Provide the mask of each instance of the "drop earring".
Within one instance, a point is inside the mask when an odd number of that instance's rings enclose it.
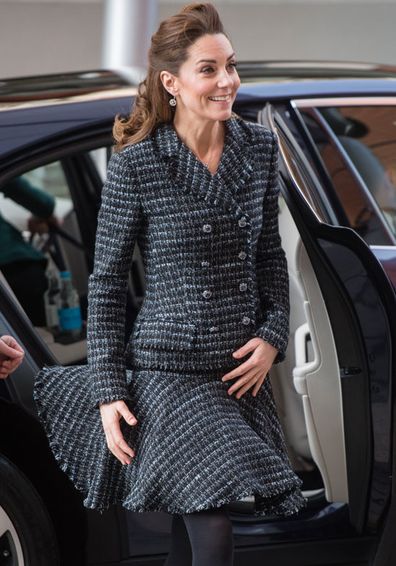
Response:
[[[173,107],[175,107],[177,103],[175,96],[173,96],[169,101],[169,105]]]

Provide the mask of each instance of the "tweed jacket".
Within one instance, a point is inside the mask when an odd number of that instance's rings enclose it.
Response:
[[[191,373],[233,369],[250,356],[237,360],[231,354],[254,336],[259,336],[278,349],[274,364],[284,360],[289,330],[289,284],[286,259],[278,229],[278,143],[276,135],[267,128],[234,115],[225,121],[226,131],[223,153],[216,174],[212,174],[179,137],[171,123],[163,123],[147,138],[111,155],[103,188],[96,235],[94,267],[88,283],[87,344],[93,406],[119,399],[130,399],[126,381],[126,368],[146,368]],[[145,271],[146,293],[129,338],[125,339],[125,317],[128,276],[136,241],[141,252]]]

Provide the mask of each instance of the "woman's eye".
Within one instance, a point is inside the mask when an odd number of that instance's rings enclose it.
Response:
[[[208,66],[210,67],[205,67],[201,69],[201,73],[202,72],[206,74],[208,74],[210,73],[214,70],[213,67]],[[231,64],[230,62],[228,66],[235,70],[237,66],[237,64],[236,62],[232,62]]]

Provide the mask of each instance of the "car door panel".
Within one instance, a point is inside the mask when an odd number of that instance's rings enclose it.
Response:
[[[394,373],[392,354],[395,342],[395,295],[391,284],[384,270],[364,241],[354,230],[321,222],[308,206],[294,175],[290,175],[285,151],[288,129],[281,117],[268,105],[258,118],[277,132],[282,156],[280,175],[286,201],[297,225],[320,287],[330,320],[337,351],[342,407],[334,405],[334,411],[343,413],[343,435],[334,435],[332,439],[335,450],[337,445],[345,441],[349,499],[350,521],[360,533],[366,529],[375,530],[386,508],[390,496],[391,412],[391,386]],[[319,414],[326,398],[323,391],[310,403]],[[331,442],[319,428],[315,427],[321,443]]]

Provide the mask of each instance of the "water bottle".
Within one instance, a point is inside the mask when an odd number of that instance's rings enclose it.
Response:
[[[52,333],[55,337],[59,335],[61,329],[60,324],[58,310],[60,306],[60,282],[56,270],[52,268],[48,268],[46,271],[46,275],[48,282],[47,290],[44,293],[44,301],[46,322],[46,326]]]
[[[67,335],[73,338],[80,338],[82,329],[82,320],[79,296],[72,283],[70,271],[60,271],[61,282],[60,301],[60,306],[58,310],[60,325],[62,334]]]

